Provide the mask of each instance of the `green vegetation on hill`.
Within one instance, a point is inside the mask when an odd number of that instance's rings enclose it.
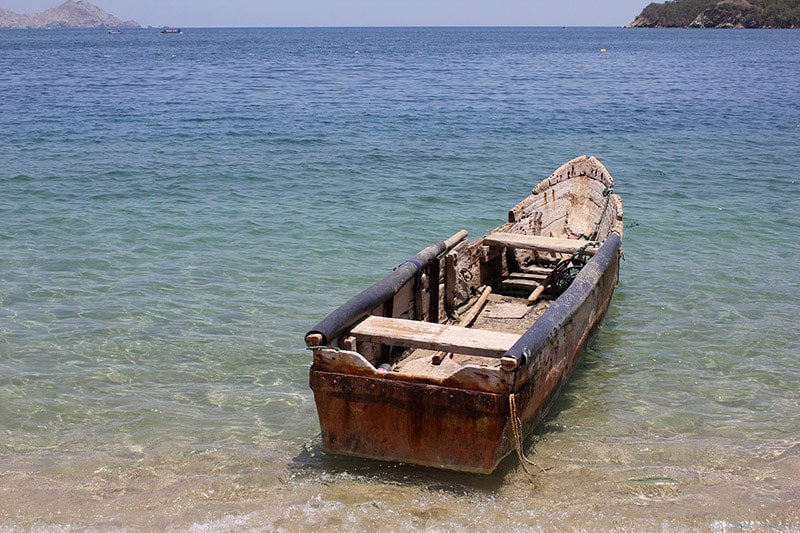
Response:
[[[800,0],[669,0],[662,4],[652,3],[645,7],[637,19],[628,26],[636,27],[731,27],[754,28],[764,27],[777,28],[800,28]]]
[[[716,4],[717,0],[671,0],[661,4],[651,3],[644,8],[639,18],[645,18],[654,21],[658,21],[658,25],[665,26],[684,27],[689,25],[697,16],[707,8]]]

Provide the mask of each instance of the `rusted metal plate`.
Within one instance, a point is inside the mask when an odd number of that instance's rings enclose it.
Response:
[[[320,418],[324,451],[331,453],[480,473],[490,473],[512,449],[513,441],[508,434],[508,397],[504,395],[445,388],[441,387],[311,370],[311,384]]]

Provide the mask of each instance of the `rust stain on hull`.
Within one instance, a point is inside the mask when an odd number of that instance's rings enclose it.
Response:
[[[505,395],[445,388],[434,386],[312,370],[310,382],[320,416],[324,451],[331,453],[402,462],[473,472],[490,473],[511,450],[512,442],[507,437],[508,403]],[[507,446],[497,445],[507,441]]]

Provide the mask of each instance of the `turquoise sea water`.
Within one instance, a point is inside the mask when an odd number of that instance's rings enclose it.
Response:
[[[701,31],[594,28],[354,28],[346,29],[191,29],[178,36],[143,29],[110,36],[102,31],[0,31],[0,530],[88,528],[142,530],[531,530],[798,530],[800,502],[800,244],[800,33],[793,31]],[[625,257],[614,301],[578,372],[527,450],[548,472],[530,480],[512,459],[493,476],[478,478],[395,465],[331,458],[322,454],[302,335],[329,311],[423,247],[466,227],[474,239],[506,220],[506,211],[560,164],[579,154],[596,154],[613,174],[626,211]]]

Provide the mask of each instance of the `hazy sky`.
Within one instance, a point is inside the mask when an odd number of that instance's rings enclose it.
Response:
[[[87,0],[123,20],[134,20],[144,26],[222,27],[327,26],[593,26],[621,26],[633,20],[651,0],[281,0]],[[60,5],[65,0],[0,0],[0,7],[19,13],[32,13]]]

